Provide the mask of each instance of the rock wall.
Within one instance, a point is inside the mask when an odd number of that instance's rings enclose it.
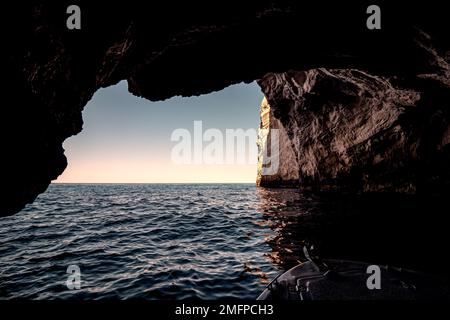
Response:
[[[413,79],[401,79],[374,75],[361,70],[314,69],[307,71],[293,71],[267,74],[258,82],[266,95],[261,107],[261,128],[281,129],[279,155],[279,169],[275,174],[263,175],[259,164],[258,184],[262,186],[278,186],[293,185],[321,190],[335,190],[355,192],[443,193],[449,192],[450,152],[449,136],[450,122],[450,82],[448,61],[436,55],[434,64],[438,67],[435,75],[418,75]],[[268,142],[260,140],[260,146]],[[265,161],[261,155],[259,162]]]
[[[261,122],[257,141],[258,151],[257,177],[256,182],[258,186],[274,186],[278,187],[287,186],[297,186],[299,181],[298,159],[297,154],[285,128],[281,122],[273,116],[271,107],[268,103],[266,98],[264,98],[261,105]],[[276,145],[272,142],[276,141]]]

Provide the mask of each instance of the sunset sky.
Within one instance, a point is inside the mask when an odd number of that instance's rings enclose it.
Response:
[[[131,95],[127,90],[127,83],[123,81],[115,86],[99,90],[85,108],[83,113],[84,125],[81,133],[66,140],[64,144],[65,153],[68,159],[68,168],[55,182],[68,183],[157,183],[256,182],[256,164],[192,165],[181,165],[173,163],[170,150],[178,143],[171,141],[171,133],[178,128],[184,128],[193,131],[194,121],[203,120],[203,130],[216,127],[225,133],[225,129],[257,129],[259,122],[259,108],[263,95],[256,83],[235,85],[211,94],[187,98],[175,97],[162,102],[153,102]]]

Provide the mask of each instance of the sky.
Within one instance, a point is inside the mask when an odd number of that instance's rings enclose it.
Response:
[[[225,134],[225,129],[257,129],[259,124],[259,108],[263,95],[256,83],[233,85],[220,91],[196,97],[174,97],[164,101],[154,102],[134,96],[128,92],[126,80],[116,85],[98,90],[83,112],[84,125],[81,133],[66,140],[63,145],[68,162],[67,170],[54,182],[61,183],[209,183],[256,182],[256,164],[248,161],[244,164],[177,164],[171,155],[174,147],[180,142],[170,140],[172,133],[179,128],[186,129],[194,135],[194,121],[202,121],[203,132],[210,128],[217,128]]]

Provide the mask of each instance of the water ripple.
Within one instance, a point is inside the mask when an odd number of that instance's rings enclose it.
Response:
[[[35,299],[87,299],[120,298],[170,299],[197,298],[213,299],[226,297],[256,298],[265,285],[260,273],[273,277],[280,270],[264,254],[272,248],[262,240],[267,233],[273,233],[264,222],[262,213],[258,212],[256,188],[248,185],[65,185],[50,185],[48,191],[40,196],[34,204],[27,206],[21,213],[0,220],[0,297],[4,299],[21,297]],[[82,273],[82,290],[69,291],[65,285],[67,267],[73,264],[78,265]],[[256,273],[248,265],[257,266]]]

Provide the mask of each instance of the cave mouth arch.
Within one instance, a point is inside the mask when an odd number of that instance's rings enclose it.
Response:
[[[249,82],[265,77],[267,73],[321,68],[366,70],[371,74],[393,80],[396,86],[428,91],[428,102],[441,109],[439,102],[445,97],[444,88],[448,87],[448,27],[447,11],[443,1],[427,6],[397,2],[383,3],[382,31],[370,32],[366,27],[366,4],[303,2],[287,0],[271,0],[254,2],[230,1],[187,3],[175,8],[172,2],[156,3],[128,2],[124,4],[108,4],[83,2],[83,26],[80,32],[70,32],[65,25],[67,2],[49,3],[7,4],[4,11],[9,13],[2,20],[8,28],[4,39],[7,57],[4,64],[4,73],[8,83],[4,91],[5,100],[14,102],[4,112],[5,125],[2,129],[4,138],[4,182],[8,187],[0,204],[0,216],[14,214],[33,201],[65,168],[67,164],[62,146],[64,139],[81,132],[83,108],[97,90],[127,79],[131,93],[155,101],[178,95],[187,96],[208,93],[242,81]],[[447,160],[434,156],[425,158],[421,168],[435,166],[437,172],[442,170]],[[422,182],[435,173],[430,173],[417,178]],[[431,132],[432,140],[440,136]]]
[[[97,91],[93,97],[85,107],[83,113],[83,129],[81,133],[66,140],[63,145],[68,162],[68,167],[54,183],[255,183],[257,152],[250,152],[250,147],[256,146],[256,135],[259,125],[259,105],[263,96],[259,86],[254,82],[247,84],[236,84],[219,91],[196,97],[175,97],[163,101],[153,102],[136,97],[129,93],[126,81],[122,81],[117,84]],[[226,162],[216,157],[209,162],[203,154],[200,162],[194,162],[195,148],[204,154],[211,143],[216,142],[222,146],[220,155],[224,160],[229,149],[226,145],[226,131],[250,130],[256,134],[250,137],[252,141],[246,141],[245,150],[241,150],[236,146],[237,140],[232,146],[235,153],[244,151],[246,155],[234,154],[234,161]],[[175,146],[186,141],[176,142],[172,137],[177,130],[186,130],[189,134],[189,161],[181,164],[176,162],[171,155]],[[202,141],[211,130],[218,131],[223,141]],[[200,148],[194,144],[198,141],[198,133],[202,136]],[[193,132],[199,129],[197,124],[201,125],[200,132]],[[236,160],[241,158],[245,160],[238,163]]]

